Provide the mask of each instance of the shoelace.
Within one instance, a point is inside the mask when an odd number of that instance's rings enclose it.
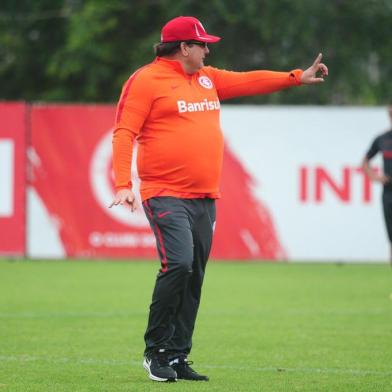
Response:
[[[181,365],[187,368],[192,372],[194,372],[194,371],[190,366],[191,364],[192,366],[194,362],[192,361],[187,360],[189,359],[179,360],[179,364],[181,367]]]

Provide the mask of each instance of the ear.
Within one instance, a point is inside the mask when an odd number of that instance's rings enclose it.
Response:
[[[181,42],[180,47],[181,52],[183,56],[187,57],[189,54],[188,47],[185,42]]]

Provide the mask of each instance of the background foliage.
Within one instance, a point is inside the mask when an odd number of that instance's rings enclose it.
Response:
[[[224,37],[219,44],[213,45],[208,63],[215,66],[238,71],[256,69],[290,70],[309,66],[319,52],[324,53],[324,60],[330,68],[330,76],[322,88],[310,87],[262,97],[244,98],[234,102],[253,102],[299,104],[384,104],[390,101],[392,61],[392,45],[389,37],[392,17],[392,0],[334,0],[326,2],[319,0],[218,0],[201,1],[197,0],[110,0],[3,0],[0,5],[0,99],[86,102],[113,102],[117,100],[123,83],[135,69],[153,59],[152,45],[159,41],[161,27],[167,20],[179,15],[191,15],[199,17],[209,32]]]

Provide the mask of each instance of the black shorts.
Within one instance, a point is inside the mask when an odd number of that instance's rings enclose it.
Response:
[[[384,215],[387,232],[390,241],[392,244],[392,190],[388,189],[384,189],[382,197]]]

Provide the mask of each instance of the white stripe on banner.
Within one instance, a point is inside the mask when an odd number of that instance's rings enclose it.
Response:
[[[0,217],[12,217],[14,208],[13,202],[14,198],[14,144],[12,139],[0,139]]]

